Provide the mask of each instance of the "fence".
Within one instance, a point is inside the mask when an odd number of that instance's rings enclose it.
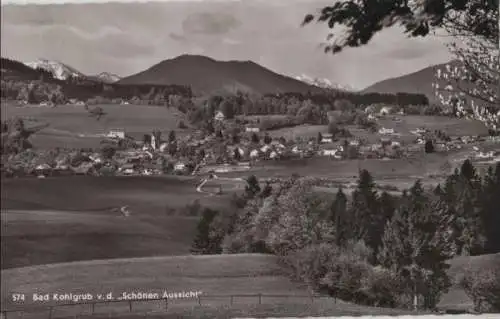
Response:
[[[261,304],[265,301],[270,301],[295,299],[294,303],[298,298],[301,302],[314,303],[314,299],[328,299],[336,303],[336,298],[317,295],[279,295],[257,294],[219,295],[199,295],[194,298],[186,298],[172,299],[168,298],[146,299],[114,300],[59,304],[40,306],[21,306],[17,309],[1,309],[1,319],[27,318],[35,318],[39,319],[46,318],[50,319],[54,318],[67,317],[77,318],[79,316],[131,314],[164,313],[168,313],[168,309],[190,306],[226,305],[245,304]],[[149,307],[136,307],[139,305],[151,306],[153,303],[157,306],[153,308]],[[217,299],[222,299],[222,302],[216,302]],[[101,311],[103,307],[106,311]],[[242,298],[245,302],[241,303]]]

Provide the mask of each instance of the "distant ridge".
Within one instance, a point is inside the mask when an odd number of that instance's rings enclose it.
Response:
[[[421,94],[426,95],[431,103],[436,103],[438,101],[431,83],[436,82],[436,73],[438,69],[444,69],[447,64],[458,65],[459,61],[454,60],[447,63],[440,64],[431,66],[409,74],[398,77],[387,79],[376,83],[362,90],[362,93],[390,93],[395,94],[399,92]]]
[[[199,55],[182,55],[171,59],[165,60],[153,66],[146,70],[120,80],[117,84],[145,84],[166,85],[173,84],[190,86],[194,92],[205,93],[216,91],[240,91],[264,94],[269,93],[276,93],[295,92],[302,93],[323,91],[322,89],[292,78],[274,72],[252,61],[218,61],[208,57]]]

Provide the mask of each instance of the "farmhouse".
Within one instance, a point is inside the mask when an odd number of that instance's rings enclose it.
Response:
[[[124,130],[118,129],[111,129],[107,135],[107,137],[112,138],[125,139],[125,134]]]
[[[186,164],[182,162],[179,162],[174,165],[174,171],[184,171],[186,168]]]
[[[379,134],[394,134],[394,129],[387,129],[383,127],[384,128],[379,129]]]
[[[259,127],[251,126],[247,126],[245,129],[246,132],[256,133],[260,132],[260,128]]]
[[[219,121],[223,121],[225,119],[225,115],[220,111],[217,111],[214,117],[214,120]]]
[[[381,115],[387,115],[391,113],[392,109],[391,107],[385,106],[386,107],[382,107],[379,113]]]
[[[322,138],[320,142],[323,143],[332,143],[333,141],[333,134],[327,133],[326,133],[322,135]]]

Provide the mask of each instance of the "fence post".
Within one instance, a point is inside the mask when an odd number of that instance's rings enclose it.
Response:
[[[200,307],[201,305],[201,295],[198,295],[198,301]]]
[[[259,296],[259,305],[261,305],[262,298],[262,294],[260,292],[258,296]]]
[[[230,304],[232,307],[233,303],[233,295],[230,295]]]
[[[51,305],[49,308],[49,319],[52,319],[53,312],[53,308]]]
[[[95,310],[95,303],[94,301],[91,305],[91,310],[92,316],[94,314]]]
[[[168,311],[168,298],[165,298],[165,311]]]

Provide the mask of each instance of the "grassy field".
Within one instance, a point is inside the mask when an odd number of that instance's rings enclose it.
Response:
[[[138,105],[100,105],[107,114],[98,121],[89,115],[83,106],[63,105],[55,108],[34,106],[19,107],[5,102],[1,107],[1,115],[3,120],[15,117],[32,118],[41,124],[46,123],[51,125],[33,136],[31,140],[36,147],[42,148],[65,147],[97,147],[102,139],[98,134],[106,134],[111,129],[122,129],[131,136],[141,139],[143,134],[150,133],[155,129],[159,129],[165,136],[171,130],[176,130],[180,134],[189,131],[178,129],[178,123],[181,119],[188,125],[184,115],[175,109],[163,107]]]
[[[229,207],[232,194],[229,190],[220,196],[208,196],[195,190],[199,179],[191,178],[165,177],[65,177],[61,178],[31,179],[2,179],[1,185],[2,231],[1,238],[2,254],[2,268],[7,268],[49,263],[106,258],[114,258],[182,254],[188,253],[193,239],[198,217],[171,213],[175,209],[179,210],[198,199],[202,205],[224,210]],[[130,206],[131,216],[125,217],[115,209],[126,205]]]
[[[9,309],[19,309],[19,305],[10,300],[12,292],[23,293],[28,297],[22,307],[56,305],[57,301],[52,301],[41,303],[32,302],[32,293],[89,293],[94,295],[112,292],[115,298],[126,292],[149,292],[161,294],[166,290],[170,292],[195,291],[201,292],[201,301],[194,298],[169,300],[168,314],[153,318],[170,318],[174,315],[190,318],[201,318],[202,312],[208,318],[225,318],[248,315],[256,316],[353,315],[375,315],[410,314],[404,311],[360,306],[329,298],[314,299],[312,303],[308,291],[303,284],[296,283],[284,276],[275,256],[256,254],[238,254],[234,255],[200,256],[181,256],[104,260],[68,263],[2,270],[2,304]],[[500,254],[475,257],[460,257],[451,261],[450,275],[454,278],[458,278],[469,263],[473,267],[491,267],[499,263]],[[470,307],[470,300],[463,292],[455,287],[443,297],[439,307],[443,308],[464,309]],[[96,306],[96,312],[125,312],[129,311],[127,302]],[[134,311],[158,311],[164,308],[166,304],[159,302],[134,303]],[[77,311],[81,312],[88,311],[89,306],[59,308],[62,314]],[[254,295],[262,293],[262,305],[258,305],[258,296],[244,297],[234,297],[232,307],[228,295]],[[289,299],[273,297],[265,297],[265,295],[289,295]],[[119,318],[142,318],[138,315],[123,315]]]
[[[305,285],[293,282],[282,273],[275,256],[255,254],[204,256],[183,256],[82,262],[21,268],[2,271],[3,278],[7,278],[2,282],[3,304],[5,308],[13,309],[20,307],[10,300],[12,292],[23,293],[28,297],[23,307],[38,306],[43,304],[31,302],[32,293],[89,293],[94,294],[112,292],[116,298],[124,292],[155,292],[161,294],[165,290],[170,292],[201,291],[201,308],[196,299],[175,299],[169,302],[169,315],[198,316],[202,313],[210,317],[223,318],[227,316],[257,314],[263,315],[324,314],[387,314],[402,313],[402,311],[359,306],[328,298],[315,300],[312,305]],[[125,303],[117,303],[104,306],[96,306],[96,312],[127,312],[129,304]],[[289,295],[289,299],[270,297],[263,297],[259,307],[257,297],[235,297],[231,308],[228,295],[248,295],[260,293],[267,295]],[[142,304],[141,309],[158,310],[165,306],[162,302],[151,302]],[[83,307],[67,308],[60,309],[66,311],[84,311]],[[44,306],[57,304],[57,301],[43,302]]]
[[[276,138],[283,137],[288,140],[293,139],[297,137],[306,138],[312,137],[316,138],[318,135],[318,133],[328,133],[328,126],[324,125],[299,125],[301,126],[290,127],[269,131],[269,136]]]

